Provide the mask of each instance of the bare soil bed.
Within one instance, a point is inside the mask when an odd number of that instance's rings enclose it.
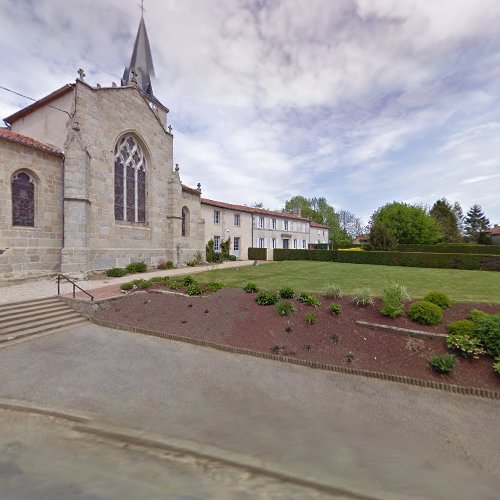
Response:
[[[321,306],[316,309],[291,299],[297,310],[295,314],[285,317],[279,316],[275,306],[260,306],[255,301],[255,294],[248,294],[241,290],[226,288],[207,296],[189,297],[167,293],[158,293],[158,287],[142,293],[132,293],[99,313],[96,319],[120,325],[138,327],[151,331],[211,341],[230,346],[246,348],[262,352],[271,352],[304,359],[450,383],[464,386],[500,390],[500,377],[493,372],[491,358],[466,359],[457,354],[459,363],[453,374],[441,376],[430,367],[429,360],[434,356],[449,352],[443,339],[416,339],[403,335],[365,328],[356,324],[357,320],[431,332],[446,333],[446,326],[448,322],[467,318],[470,310],[479,309],[489,313],[500,313],[500,305],[472,304],[455,304],[451,309],[444,311],[444,322],[434,327],[420,326],[404,316],[393,320],[380,314],[381,300],[376,300],[374,306],[358,307],[348,298],[333,300],[321,298]],[[338,316],[332,315],[327,308],[333,302],[341,303],[343,313]],[[316,313],[316,324],[306,325],[304,317],[309,312]]]

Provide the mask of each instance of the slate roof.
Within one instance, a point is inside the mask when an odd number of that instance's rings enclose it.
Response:
[[[24,135],[17,133],[5,128],[0,128],[0,140],[3,139],[8,141],[26,146],[43,152],[55,155],[62,158],[64,157],[64,152],[52,146],[43,143]]]

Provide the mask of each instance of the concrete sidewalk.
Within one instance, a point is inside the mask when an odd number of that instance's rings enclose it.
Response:
[[[101,422],[192,441],[279,464],[298,476],[315,479],[361,495],[386,499],[497,499],[500,486],[500,463],[497,444],[500,440],[500,429],[498,425],[500,402],[337,373],[332,373],[255,358],[236,355],[166,340],[89,325],[20,344],[0,349],[0,396],[28,401],[85,414]]]
[[[216,272],[221,269],[239,268],[253,265],[255,261],[230,261],[225,263],[193,267],[185,267],[177,269],[165,270],[156,270],[145,273],[130,274],[120,278],[91,279],[79,280],[75,282],[86,291],[101,289],[105,289],[101,292],[93,293],[98,298],[107,298],[120,294],[119,288],[120,284],[137,279],[148,279],[158,276],[166,276],[173,277],[181,275],[195,274],[212,271]],[[4,304],[54,296],[57,294],[57,277],[52,277],[43,279],[31,280],[18,284],[0,287],[0,304]],[[72,292],[72,285],[64,280],[61,283],[62,295],[70,295]],[[88,297],[80,292],[78,298],[84,299]]]

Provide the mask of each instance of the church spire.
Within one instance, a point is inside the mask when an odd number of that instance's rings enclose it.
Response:
[[[129,66],[125,68],[121,84],[126,85],[137,82],[137,86],[146,93],[152,96],[153,94],[150,76],[154,76],[154,70],[150,46],[146,30],[144,19],[144,12],[143,1],[141,1],[141,18],[137,34],[131,59]]]

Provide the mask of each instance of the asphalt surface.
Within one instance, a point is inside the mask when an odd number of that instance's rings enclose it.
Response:
[[[500,451],[499,402],[349,375],[332,373],[255,358],[230,354],[180,343],[90,325],[0,349],[0,396],[36,402],[58,408],[81,411],[104,422],[170,435],[243,453],[286,466],[291,473],[329,483],[353,492],[386,499],[497,499],[500,488]]]
[[[259,477],[234,468],[207,461],[195,460],[165,452],[158,452],[94,437],[74,431],[66,422],[56,419],[4,410],[0,410],[0,495],[3,500],[109,500],[113,499],[128,500],[146,499],[151,500],[246,500],[255,499],[326,500],[329,496],[312,490],[284,483],[272,478]]]

